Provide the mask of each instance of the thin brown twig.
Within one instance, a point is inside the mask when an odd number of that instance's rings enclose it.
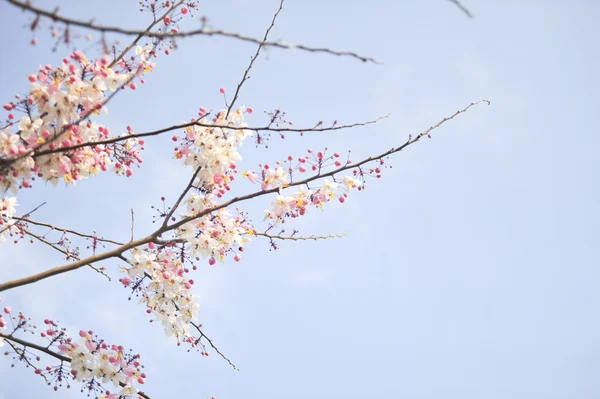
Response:
[[[470,18],[474,18],[474,17],[470,11],[457,0],[447,0],[454,4]]]
[[[237,86],[234,96],[231,103],[228,108],[225,118],[226,120],[229,115],[234,105],[238,98],[239,93],[243,84],[250,78],[248,75],[254,63],[260,54],[260,51],[267,41],[269,33],[274,26],[277,18],[283,7],[283,4],[285,0],[281,0],[278,8],[273,17],[270,25],[266,31],[263,39],[259,45],[254,56],[252,56],[249,64],[245,71],[241,80]]]
[[[210,346],[225,360],[237,371],[239,371],[239,369],[232,363],[230,359],[229,359],[216,347],[211,339],[206,335],[205,334],[197,324],[193,322],[191,322],[191,323],[197,330],[204,339],[206,339]]]
[[[168,231],[174,230],[184,224],[218,210],[228,207],[233,204],[243,201],[273,193],[279,192],[281,188],[278,187],[270,189],[256,192],[241,196],[235,197],[230,200],[203,211],[195,215],[184,218],[170,225],[160,228],[153,233],[147,236],[125,244],[117,248],[68,264],[63,265],[50,269],[25,277],[5,282],[0,285],[0,292],[13,288],[30,284],[57,275],[78,269],[85,265],[118,256],[131,249],[157,240],[160,235]],[[332,176],[343,171],[355,168],[369,162],[380,159],[395,153],[399,152],[418,141],[424,136],[429,134],[432,130],[436,129],[446,122],[465,112],[474,106],[483,102],[490,104],[488,100],[484,99],[472,103],[462,109],[457,111],[452,115],[444,118],[439,122],[398,147],[389,150],[378,155],[367,158],[353,164],[348,164],[326,173],[314,175],[305,179],[288,184],[286,187],[301,186],[322,178]]]
[[[33,6],[27,2],[22,2],[15,0],[7,0],[9,3],[39,15],[44,16],[68,25],[73,25],[102,32],[108,32],[126,35],[138,35],[138,39],[145,36],[161,39],[166,38],[182,38],[200,35],[211,36],[219,36],[237,39],[238,40],[257,44],[261,44],[261,39],[243,35],[238,33],[217,29],[205,29],[203,28],[189,31],[173,33],[171,32],[151,32],[147,30],[138,30],[107,26],[103,26],[70,18]],[[380,63],[371,57],[366,57],[350,51],[338,51],[327,48],[306,46],[301,44],[290,44],[276,41],[263,43],[266,46],[284,49],[296,49],[309,52],[320,52],[338,56],[348,56],[366,62],[378,64]]]
[[[201,169],[201,166],[199,166],[194,173],[186,187],[182,192],[175,203],[171,209],[166,215],[163,222],[162,227],[167,226],[169,220],[172,216],[181,203],[185,196],[193,186],[193,184],[197,176]]]
[[[91,235],[82,233],[75,230],[65,228],[53,225],[48,223],[37,221],[25,217],[21,217],[12,219],[20,221],[43,227],[46,227],[59,232],[65,233],[69,233],[83,238],[94,239],[101,242],[108,243],[116,245],[122,245],[124,243],[100,237],[96,235]]]
[[[31,362],[27,356],[26,351],[27,346],[23,346],[22,350],[21,348],[17,347],[15,343],[9,340],[5,340],[8,344],[19,357],[19,359],[23,360],[31,367],[34,369],[34,370],[38,368]],[[41,374],[42,378],[44,378],[45,382],[50,385],[50,382],[47,377],[43,374]]]
[[[252,235],[258,236],[262,236],[268,238],[272,240],[274,239],[285,240],[302,241],[307,240],[315,240],[335,238],[340,238],[346,236],[348,232],[342,234],[320,235],[300,236],[292,235],[286,236],[280,235],[276,235],[265,233],[260,232],[256,232]]]
[[[21,229],[22,232],[39,241],[64,254],[68,258],[70,257],[78,261],[80,258],[69,251],[61,248],[44,237],[36,234],[26,229],[22,228]],[[90,263],[88,266],[98,273],[104,276],[110,281],[112,280],[110,276],[107,273]]]

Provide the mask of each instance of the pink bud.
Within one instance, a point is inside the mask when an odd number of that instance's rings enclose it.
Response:
[[[7,307],[4,307],[4,311],[6,314],[10,314],[11,312],[11,308],[9,306],[5,306]]]
[[[342,196],[341,196],[338,198],[340,203],[344,203],[345,202],[345,198]]]
[[[225,92],[225,88],[222,88],[222,86],[219,90],[221,94],[224,94]]]
[[[189,8],[183,7],[181,10],[182,14],[187,14],[189,10],[187,9]]]
[[[246,111],[247,111],[248,114],[252,114],[253,113],[253,109],[251,107],[247,107]]]
[[[216,263],[216,259],[215,261],[214,257],[211,257],[209,260],[209,265],[212,266]]]
[[[234,259],[237,263],[238,262],[241,260],[241,256],[238,254],[237,253],[234,257]]]
[[[171,23],[171,18],[168,16],[166,16],[163,21],[164,21],[165,25],[167,25]]]
[[[301,165],[299,168],[299,171],[303,173],[306,172],[306,168],[305,167]]]
[[[130,88],[130,89],[134,90],[138,87],[137,86],[135,82],[130,82],[129,86]]]

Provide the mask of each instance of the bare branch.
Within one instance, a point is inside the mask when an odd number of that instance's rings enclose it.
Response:
[[[162,225],[162,228],[166,227],[170,218],[172,217],[174,213],[181,203],[185,196],[193,186],[193,184],[197,176],[201,169],[201,166],[199,166],[194,173],[185,189],[184,189],[171,209],[166,215]]]
[[[262,41],[259,45],[255,54],[251,59],[250,63],[246,69],[242,78],[238,85],[235,93],[231,103],[228,108],[225,119],[228,117],[238,97],[241,88],[245,81],[249,79],[248,73],[249,73],[255,61],[258,57],[262,48],[267,41],[269,33],[274,26],[277,18],[283,7],[283,4],[285,0],[281,0],[278,9],[275,13],[273,17],[270,25],[266,31],[264,37]]]
[[[26,229],[22,228],[21,227],[21,231],[33,238],[41,242],[62,253],[68,258],[72,258],[79,261],[79,257],[68,250],[62,248],[51,242],[43,236],[40,236]],[[105,277],[110,281],[113,279],[109,276],[106,272],[100,268],[98,268],[91,264],[88,264],[88,266],[97,272]]]
[[[26,217],[22,217],[20,218],[13,218],[13,219],[39,226],[46,227],[59,232],[72,234],[80,237],[85,238],[91,239],[99,241],[116,245],[123,245],[123,243],[116,241],[108,239],[103,238],[96,235],[92,235],[81,233],[75,230],[65,228],[46,223],[33,220]]]
[[[81,21],[61,16],[57,14],[34,6],[28,3],[15,0],[6,0],[10,3],[29,11],[69,25],[73,25],[102,32],[108,32],[126,35],[137,35],[136,43],[142,37],[152,37],[161,39],[166,38],[182,38],[200,35],[211,36],[219,36],[232,38],[252,43],[258,44],[262,43],[262,40],[237,33],[216,29],[199,29],[183,32],[174,33],[170,32],[150,32],[149,30],[153,25],[146,30],[138,30],[126,29],[118,27],[103,26],[88,22]],[[349,51],[338,51],[326,48],[318,47],[311,47],[299,44],[289,44],[281,42],[267,42],[263,45],[284,49],[296,49],[311,52],[320,52],[338,56],[348,56],[366,62],[371,62],[379,65],[379,62],[372,58],[363,56]]]
[[[255,232],[253,235],[266,237],[272,240],[274,239],[283,240],[303,241],[306,240],[315,240],[335,238],[340,238],[346,236],[349,232],[342,233],[344,234],[319,235],[302,236],[290,235],[289,236],[277,235],[268,234],[268,233]]]
[[[470,11],[457,0],[447,0],[454,4],[470,18],[474,18]]]
[[[237,371],[239,371],[239,369],[216,347],[211,339],[207,336],[204,333],[201,329],[200,326],[193,322],[191,324],[195,327],[201,336],[202,338],[206,339],[210,346],[225,360]]]

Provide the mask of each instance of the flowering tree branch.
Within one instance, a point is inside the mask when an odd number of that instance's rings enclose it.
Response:
[[[6,340],[20,358],[26,361],[29,367],[31,367],[36,370],[36,374],[40,375],[48,382],[46,376],[30,361],[25,352],[27,349],[34,350],[66,363],[71,363],[72,359],[69,357],[56,352],[48,348],[25,340],[10,334],[0,332],[0,340]],[[142,391],[137,391],[135,394],[145,399],[151,399],[151,397]],[[16,345],[23,346],[19,349]],[[119,384],[124,387],[124,383]]]
[[[169,132],[189,127],[196,126],[208,128],[216,128],[230,130],[261,132],[261,131],[283,133],[300,133],[319,132],[334,131],[373,124],[390,116],[386,115],[372,120],[342,125],[335,123],[331,126],[325,127],[320,127],[324,124],[320,122],[313,127],[299,128],[279,127],[270,125],[255,127],[252,126],[240,127],[214,124],[202,122],[203,119],[175,125],[147,132],[139,133],[132,133],[127,135],[114,137],[108,139],[77,144],[64,148],[46,149],[36,152],[31,156],[34,158],[52,154],[61,153],[87,147],[112,144],[135,138],[139,139],[148,137],[157,136]]]
[[[152,32],[148,29],[144,30],[137,30],[115,27],[99,25],[92,22],[86,22],[66,17],[59,15],[57,11],[53,12],[36,7],[27,2],[15,0],[7,0],[9,3],[31,12],[39,16],[43,16],[51,19],[54,21],[59,21],[67,25],[72,25],[107,33],[116,33],[126,35],[133,35],[138,36],[138,39],[145,36],[159,39],[172,38],[182,38],[201,35],[208,36],[217,36],[233,38],[238,40],[276,48],[287,49],[296,49],[309,52],[319,52],[339,56],[346,56],[354,58],[364,62],[368,62],[379,64],[379,62],[370,57],[366,57],[350,51],[338,51],[322,47],[312,47],[300,44],[292,44],[276,41],[266,41],[234,32],[231,32],[219,29],[208,29],[204,28],[181,32],[174,32],[166,31]],[[163,18],[155,20],[160,22]]]
[[[155,241],[164,233],[174,230],[189,222],[211,213],[230,206],[236,203],[273,193],[279,192],[280,188],[272,188],[236,197],[191,216],[185,217],[178,221],[160,228],[151,234],[100,254],[95,255],[67,264],[25,277],[0,284],[0,292],[10,289],[34,283],[50,277],[78,269],[83,266],[121,255],[127,251]],[[342,166],[329,172],[318,174],[300,181],[290,183],[285,187],[302,186],[319,179],[334,175],[343,171],[355,168],[372,161],[381,159],[398,152],[419,141],[422,137],[426,136],[446,122],[465,112],[472,107],[483,102],[490,104],[488,100],[483,99],[470,104],[464,108],[445,118],[429,128],[413,137],[398,147],[393,148],[378,155],[372,156],[355,163]]]

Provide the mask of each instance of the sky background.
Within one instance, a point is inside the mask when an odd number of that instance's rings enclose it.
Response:
[[[90,328],[111,343],[119,343],[142,354],[148,377],[144,389],[153,399],[171,397],[232,399],[361,398],[553,398],[588,399],[600,397],[600,325],[597,309],[600,298],[600,217],[598,107],[600,54],[599,1],[463,1],[476,17],[470,20],[447,0],[391,1],[287,0],[271,37],[294,43],[350,50],[381,60],[382,66],[329,55],[271,49],[259,58],[238,102],[255,108],[249,124],[262,125],[267,119],[262,110],[283,109],[296,126],[309,126],[320,120],[352,123],[391,114],[390,118],[369,127],[272,139],[268,149],[244,145],[241,170],[326,146],[341,153],[351,148],[353,161],[390,149],[473,101],[488,97],[492,106],[480,105],[435,131],[431,140],[425,140],[394,156],[381,180],[368,182],[368,189],[287,225],[306,234],[350,233],[345,238],[314,242],[283,242],[280,251],[270,253],[268,241],[258,239],[246,248],[243,261],[202,267],[194,276],[205,331],[242,371],[236,372],[214,353],[207,358],[178,347],[157,324],[149,325],[143,307],[127,301],[128,291],[86,268],[4,293],[2,302],[38,320],[57,319],[73,333]],[[23,212],[46,200],[35,219],[123,240],[130,238],[130,208],[135,208],[137,237],[152,232],[150,205],[158,205],[161,195],[173,201],[192,173],[173,158],[169,136],[147,140],[144,165],[129,179],[107,175],[80,182],[74,188],[38,186],[18,194]],[[140,132],[179,123],[194,116],[200,106],[218,110],[223,104],[219,86],[233,92],[256,46],[229,39],[197,37],[180,41],[178,51],[160,59],[138,93],[125,92],[116,97],[106,122],[115,133],[130,125]],[[27,76],[41,64],[56,64],[71,50],[61,46],[55,54],[47,30],[39,34],[39,46],[28,46],[32,34],[25,28],[32,18],[2,1],[0,84],[3,104],[28,88]],[[201,1],[201,10],[212,26],[261,37],[278,5],[276,0]],[[137,29],[147,25],[149,15],[138,12],[137,1],[69,1],[59,2],[64,15]],[[61,258],[42,245],[0,245],[0,280],[5,281],[63,264]],[[56,394],[22,365],[10,369],[10,358],[0,358],[0,398],[83,397],[77,384]],[[244,205],[258,224],[273,197],[262,197]],[[58,1],[39,0],[35,4],[52,10]],[[255,186],[239,181],[239,190],[252,191]],[[118,264],[107,263],[115,276]]]

